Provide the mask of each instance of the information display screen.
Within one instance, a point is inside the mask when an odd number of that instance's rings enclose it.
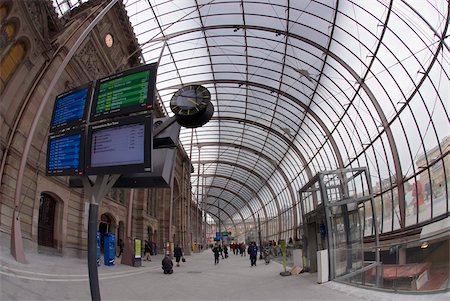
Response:
[[[47,163],[46,174],[55,176],[72,175],[82,175],[84,172],[84,148],[85,132],[84,127],[80,129],[66,132],[58,135],[50,136],[48,140],[47,153]]]
[[[90,127],[88,137],[87,174],[104,174],[140,172],[151,172],[151,166],[152,126],[150,114],[145,116],[135,116],[124,118],[120,120],[100,125]]]
[[[66,128],[71,126],[79,124],[83,124],[86,122],[86,118],[92,84],[90,83],[64,93],[58,96],[55,101],[50,128],[50,132],[54,132],[54,131],[62,128]]]
[[[110,166],[119,165],[140,164],[144,163],[144,142],[145,124],[132,124],[130,125],[125,125],[115,128],[108,128],[103,130],[99,130],[93,133],[92,139],[91,162],[91,167]]]
[[[125,71],[99,80],[95,89],[93,104],[91,111],[91,120],[97,120],[131,113],[146,110],[152,108],[155,93],[154,91],[156,75],[156,64],[151,64]]]

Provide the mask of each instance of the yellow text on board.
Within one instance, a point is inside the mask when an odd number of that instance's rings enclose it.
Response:
[[[137,239],[135,241],[135,258],[141,258],[141,240]]]

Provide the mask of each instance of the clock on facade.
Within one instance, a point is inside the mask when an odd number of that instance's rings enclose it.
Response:
[[[107,47],[112,47],[113,43],[114,42],[113,37],[112,35],[108,33],[105,37],[105,43]]]

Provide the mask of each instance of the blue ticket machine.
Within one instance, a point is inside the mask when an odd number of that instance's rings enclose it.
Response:
[[[115,264],[115,235],[110,233],[108,233],[104,235],[104,264],[108,266],[111,266]]]
[[[100,244],[101,246],[100,239],[100,232],[97,231],[96,237],[97,245],[97,252],[96,256],[97,256],[96,258],[97,266],[100,266]]]

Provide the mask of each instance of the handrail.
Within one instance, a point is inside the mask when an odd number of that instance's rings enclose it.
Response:
[[[341,276],[335,278],[335,280],[344,280],[350,278],[359,274],[377,267],[378,266],[382,266],[382,263],[380,262],[373,261],[372,263],[362,268],[345,275]]]

